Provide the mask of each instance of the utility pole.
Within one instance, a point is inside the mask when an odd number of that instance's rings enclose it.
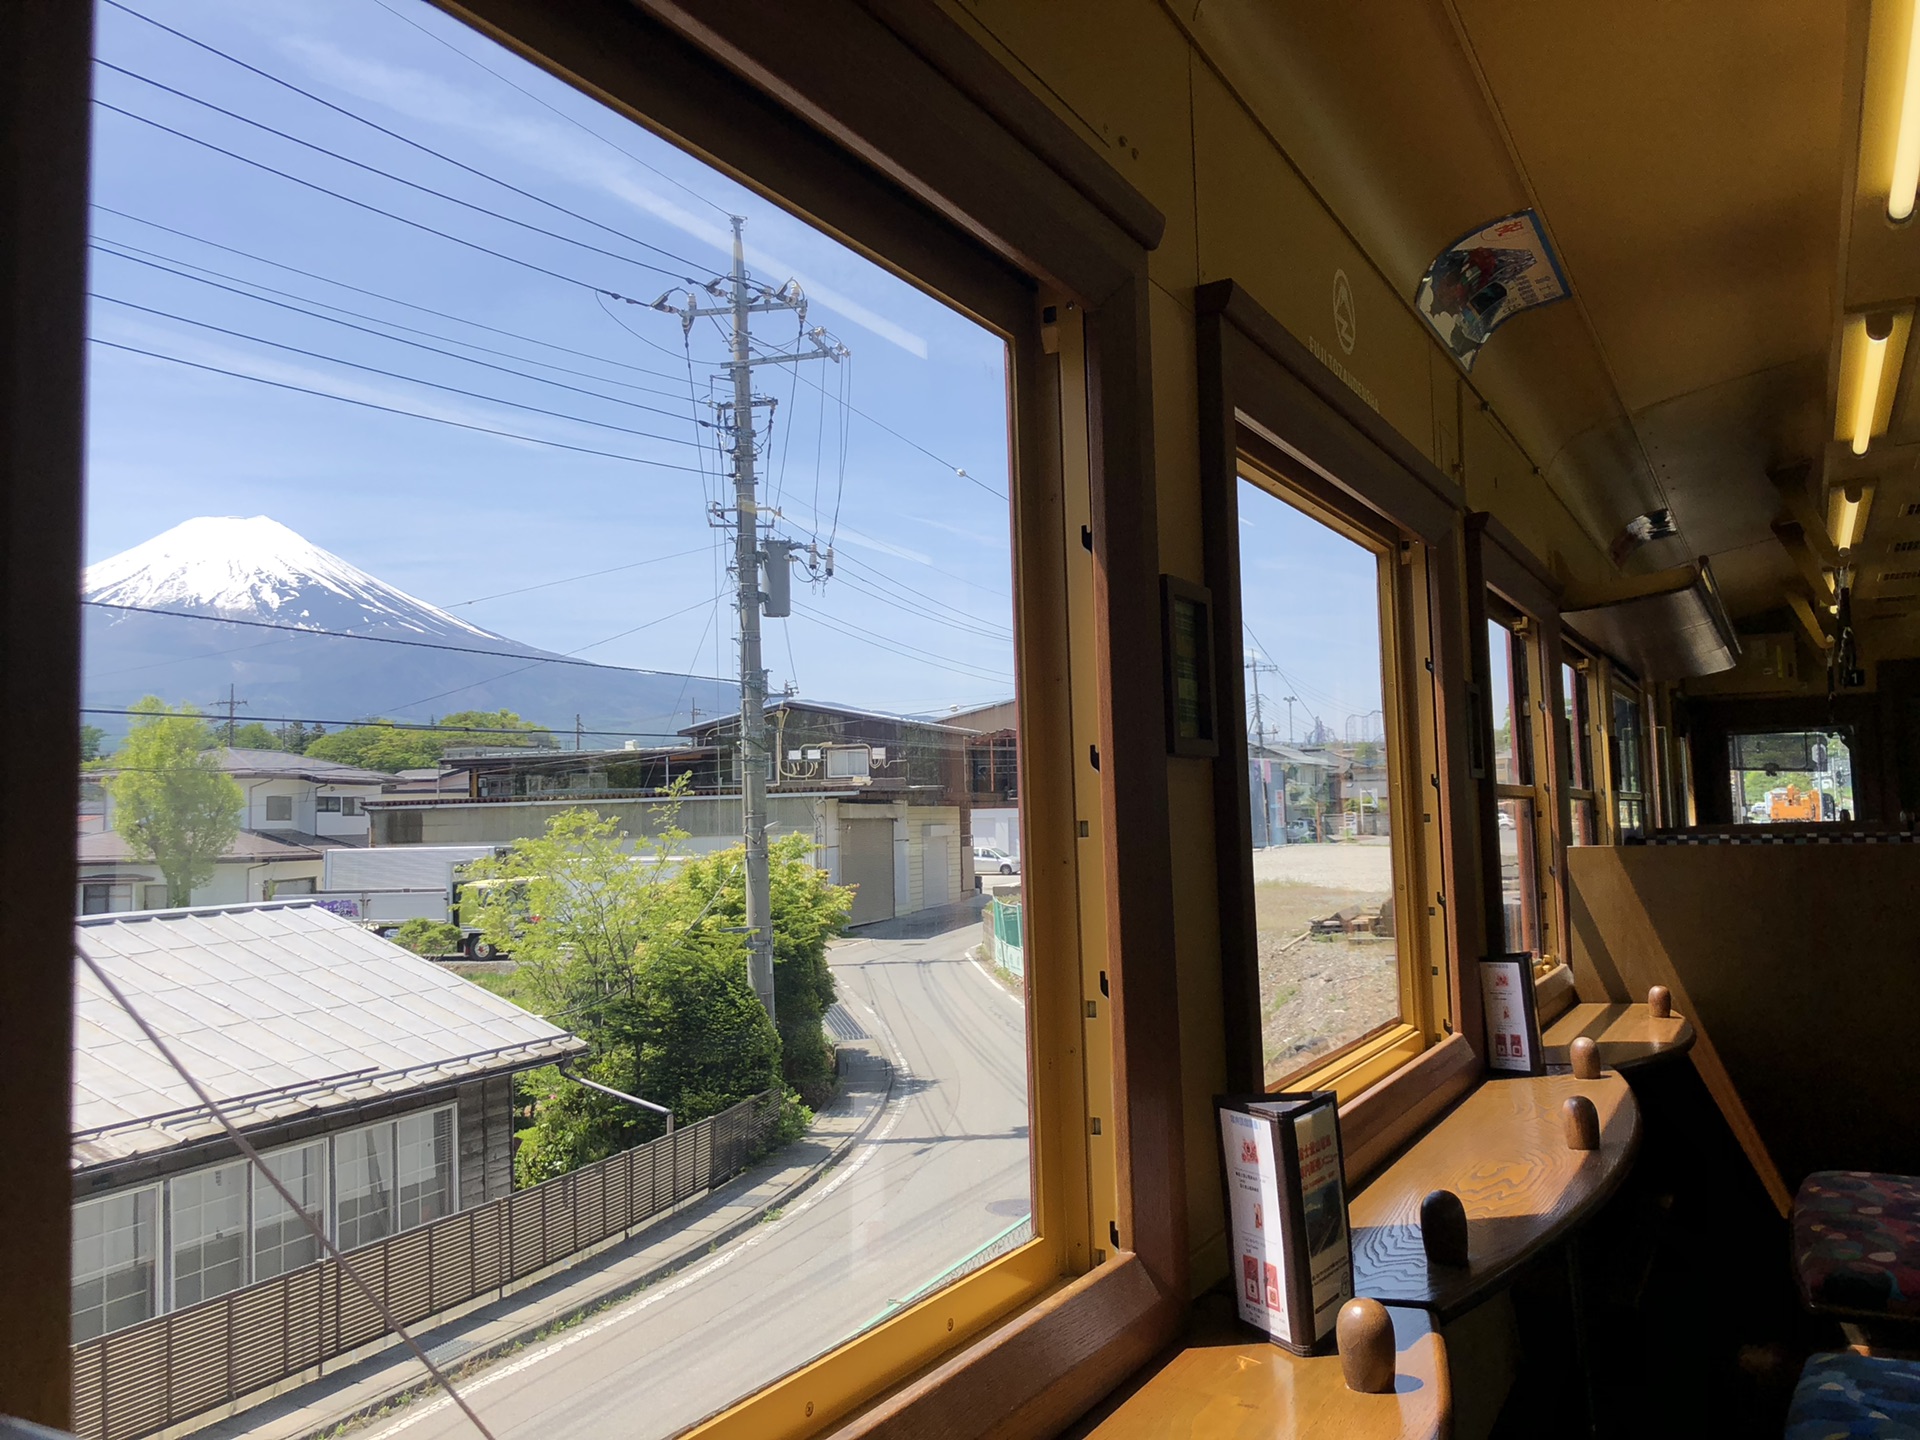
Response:
[[[575,722],[575,748],[577,753],[583,749],[583,738],[582,715],[576,712]]]
[[[1297,701],[1297,697],[1293,695],[1288,695],[1283,698],[1288,707],[1288,740],[1291,745],[1294,741],[1294,727],[1292,710],[1294,705]]]
[[[224,703],[227,710],[225,743],[228,748],[233,748],[236,737],[236,716],[237,708],[251,703],[237,700],[236,687],[230,683],[228,696],[225,702],[217,702],[216,705]]]
[[[1251,677],[1254,718],[1254,728],[1256,743],[1264,748],[1267,742],[1264,718],[1259,683],[1261,673],[1279,674],[1278,667],[1259,658],[1258,654],[1250,650],[1246,665]]]
[[[705,285],[704,293],[717,303],[703,303],[699,292],[685,291],[684,304],[669,304],[671,292],[654,302],[653,309],[680,316],[685,335],[702,316],[725,317],[731,324],[731,359],[724,367],[731,381],[732,400],[713,402],[718,430],[732,439],[734,503],[730,511],[717,507],[719,521],[734,527],[734,565],[739,633],[740,717],[738,752],[741,772],[749,980],[770,1017],[775,1011],[766,792],[768,753],[765,714],[767,675],[762,659],[760,616],[783,617],[790,614],[790,542],[763,535],[757,492],[755,408],[773,406],[774,400],[753,394],[754,365],[845,358],[849,352],[821,328],[805,329],[807,301],[797,282],[791,279],[776,290],[749,279],[744,262],[743,217],[732,217],[732,266],[729,275]],[[795,312],[809,349],[753,356],[750,341],[751,315],[769,311]]]

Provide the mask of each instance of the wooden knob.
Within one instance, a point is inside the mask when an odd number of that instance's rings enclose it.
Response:
[[[1457,1193],[1442,1189],[1431,1192],[1421,1203],[1420,1220],[1424,1248],[1430,1263],[1465,1268],[1469,1263],[1469,1241],[1467,1219],[1463,1203]]]
[[[1672,1013],[1671,994],[1667,986],[1655,985],[1649,989],[1647,1002],[1650,1017],[1656,1019],[1669,1019]]]
[[[1574,1038],[1568,1046],[1573,1075],[1577,1078],[1590,1080],[1599,1078],[1601,1073],[1599,1054],[1596,1043],[1591,1037],[1582,1035]]]
[[[1336,1323],[1336,1340],[1344,1381],[1349,1389],[1359,1393],[1376,1394],[1390,1393],[1394,1389],[1396,1372],[1395,1342],[1391,1320],[1386,1307],[1374,1298],[1355,1298],[1342,1307]]]
[[[1581,1151],[1597,1150],[1600,1145],[1600,1125],[1597,1111],[1592,1101],[1584,1095],[1574,1095],[1563,1103],[1563,1120],[1566,1142],[1570,1149]]]

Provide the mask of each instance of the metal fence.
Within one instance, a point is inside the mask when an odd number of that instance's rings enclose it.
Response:
[[[514,1194],[348,1252],[352,1266],[405,1325],[492,1293],[697,1196],[742,1170],[763,1147],[781,1111],[779,1092],[768,1092],[659,1139]],[[73,1346],[74,1429],[84,1440],[133,1440],[306,1371],[387,1335],[386,1322],[336,1260],[324,1261]]]

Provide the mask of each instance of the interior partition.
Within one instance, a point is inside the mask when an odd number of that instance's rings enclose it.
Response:
[[[1913,1042],[1914,1017],[1920,1013],[1920,845],[1904,843],[1709,844],[1574,847],[1568,851],[1574,977],[1582,999],[1643,1000],[1650,985],[1669,985],[1675,1009],[1693,1021],[1699,1036],[1692,1058],[1781,1209],[1806,1174],[1819,1168],[1920,1173],[1920,1139],[1909,1098],[1920,1092],[1920,1055]]]

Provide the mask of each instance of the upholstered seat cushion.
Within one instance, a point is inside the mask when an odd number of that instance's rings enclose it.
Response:
[[[1911,1361],[1864,1356],[1848,1351],[1813,1355],[1804,1368],[1792,1400],[1785,1429],[1785,1440],[1920,1440],[1920,1364]]]
[[[1793,1216],[1794,1263],[1804,1298],[1814,1308],[1920,1319],[1920,1178],[1876,1173],[1826,1171],[1809,1174],[1795,1198]]]

